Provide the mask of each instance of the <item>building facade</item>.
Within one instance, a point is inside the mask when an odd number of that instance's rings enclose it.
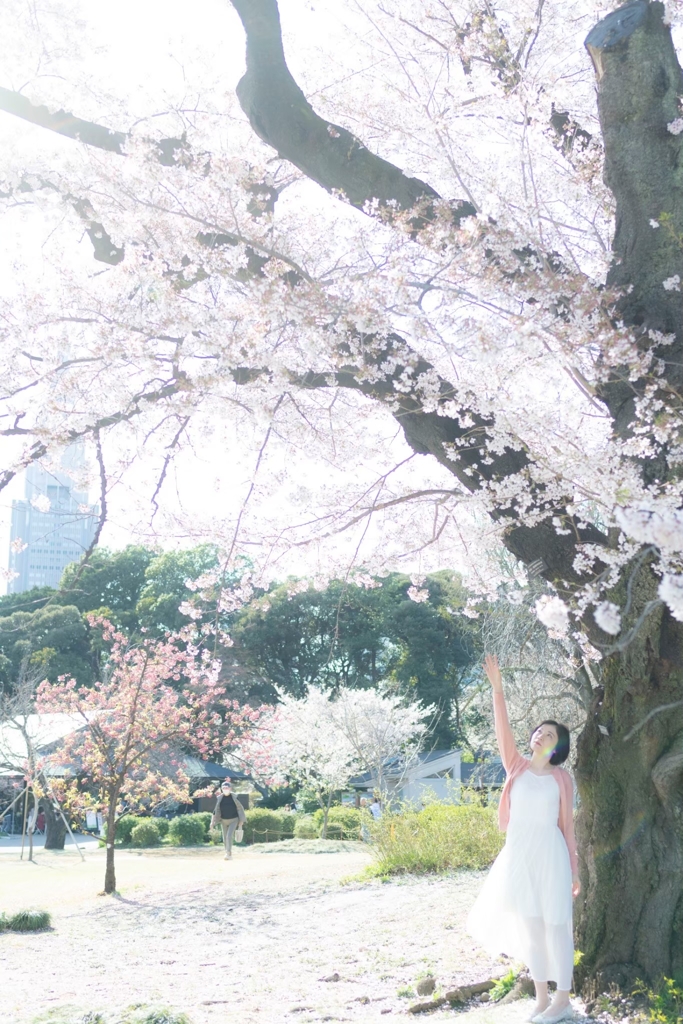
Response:
[[[76,490],[69,472],[82,468],[83,456],[79,450],[69,449],[65,455],[60,470],[48,469],[36,464],[29,467],[25,477],[25,499],[12,502],[9,568],[16,575],[8,584],[8,593],[20,593],[33,588],[47,586],[58,588],[63,570],[70,564],[79,560],[90,545],[95,534],[99,513],[98,507],[89,507],[87,493]]]

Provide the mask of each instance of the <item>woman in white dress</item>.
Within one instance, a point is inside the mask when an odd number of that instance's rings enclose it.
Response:
[[[533,732],[530,740],[531,758],[524,757],[517,750],[507,716],[501,674],[495,655],[485,658],[485,671],[492,686],[496,736],[507,777],[499,805],[499,826],[507,832],[505,846],[493,865],[468,918],[468,931],[489,953],[504,953],[527,964],[536,988],[536,1004],[528,1019],[553,1024],[572,1014],[569,998],[573,969],[572,900],[580,891],[573,823],[573,787],[570,775],[559,767],[569,754],[569,733],[566,727],[553,721],[545,721]],[[548,981],[555,981],[557,989],[551,1005],[548,994]]]

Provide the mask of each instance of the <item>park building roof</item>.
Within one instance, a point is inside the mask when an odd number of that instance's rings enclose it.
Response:
[[[60,713],[27,715],[0,724],[0,775],[9,778],[23,778],[25,774],[25,764],[31,752],[35,755],[43,772],[49,777],[58,778],[74,774],[75,765],[59,762],[59,747],[64,738],[85,727],[82,715]],[[250,777],[242,772],[187,754],[181,757],[183,770],[189,779],[191,792],[229,777],[238,781],[245,781]]]

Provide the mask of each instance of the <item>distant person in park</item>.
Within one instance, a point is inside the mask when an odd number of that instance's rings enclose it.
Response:
[[[468,917],[468,930],[490,954],[504,954],[526,963],[536,988],[536,1003],[527,1020],[545,1024],[555,1024],[573,1013],[569,998],[572,981],[574,951],[573,947],[572,898],[580,893],[573,822],[573,787],[570,775],[559,766],[568,758],[570,741],[568,728],[552,720],[543,721],[530,736],[531,757],[524,757],[516,747],[508,719],[501,674],[496,656],[486,655],[485,670],[492,687],[496,736],[506,777],[499,805],[499,825],[507,833],[505,846],[494,863]],[[548,981],[555,981],[557,989],[551,1005],[548,994]]]
[[[382,815],[382,810],[381,803],[376,795],[369,807],[369,810],[373,817],[376,821],[380,819]]]
[[[225,779],[222,783],[217,795],[216,803],[212,819],[212,827],[216,827],[220,822],[225,848],[225,859],[229,860],[232,856],[232,843],[235,832],[238,827],[242,827],[246,819],[246,815],[241,802],[234,797],[230,779]]]

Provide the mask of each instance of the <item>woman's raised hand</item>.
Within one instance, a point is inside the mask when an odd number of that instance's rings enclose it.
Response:
[[[502,692],[503,689],[501,672],[498,663],[497,655],[486,654],[484,661],[484,669],[494,692]]]

